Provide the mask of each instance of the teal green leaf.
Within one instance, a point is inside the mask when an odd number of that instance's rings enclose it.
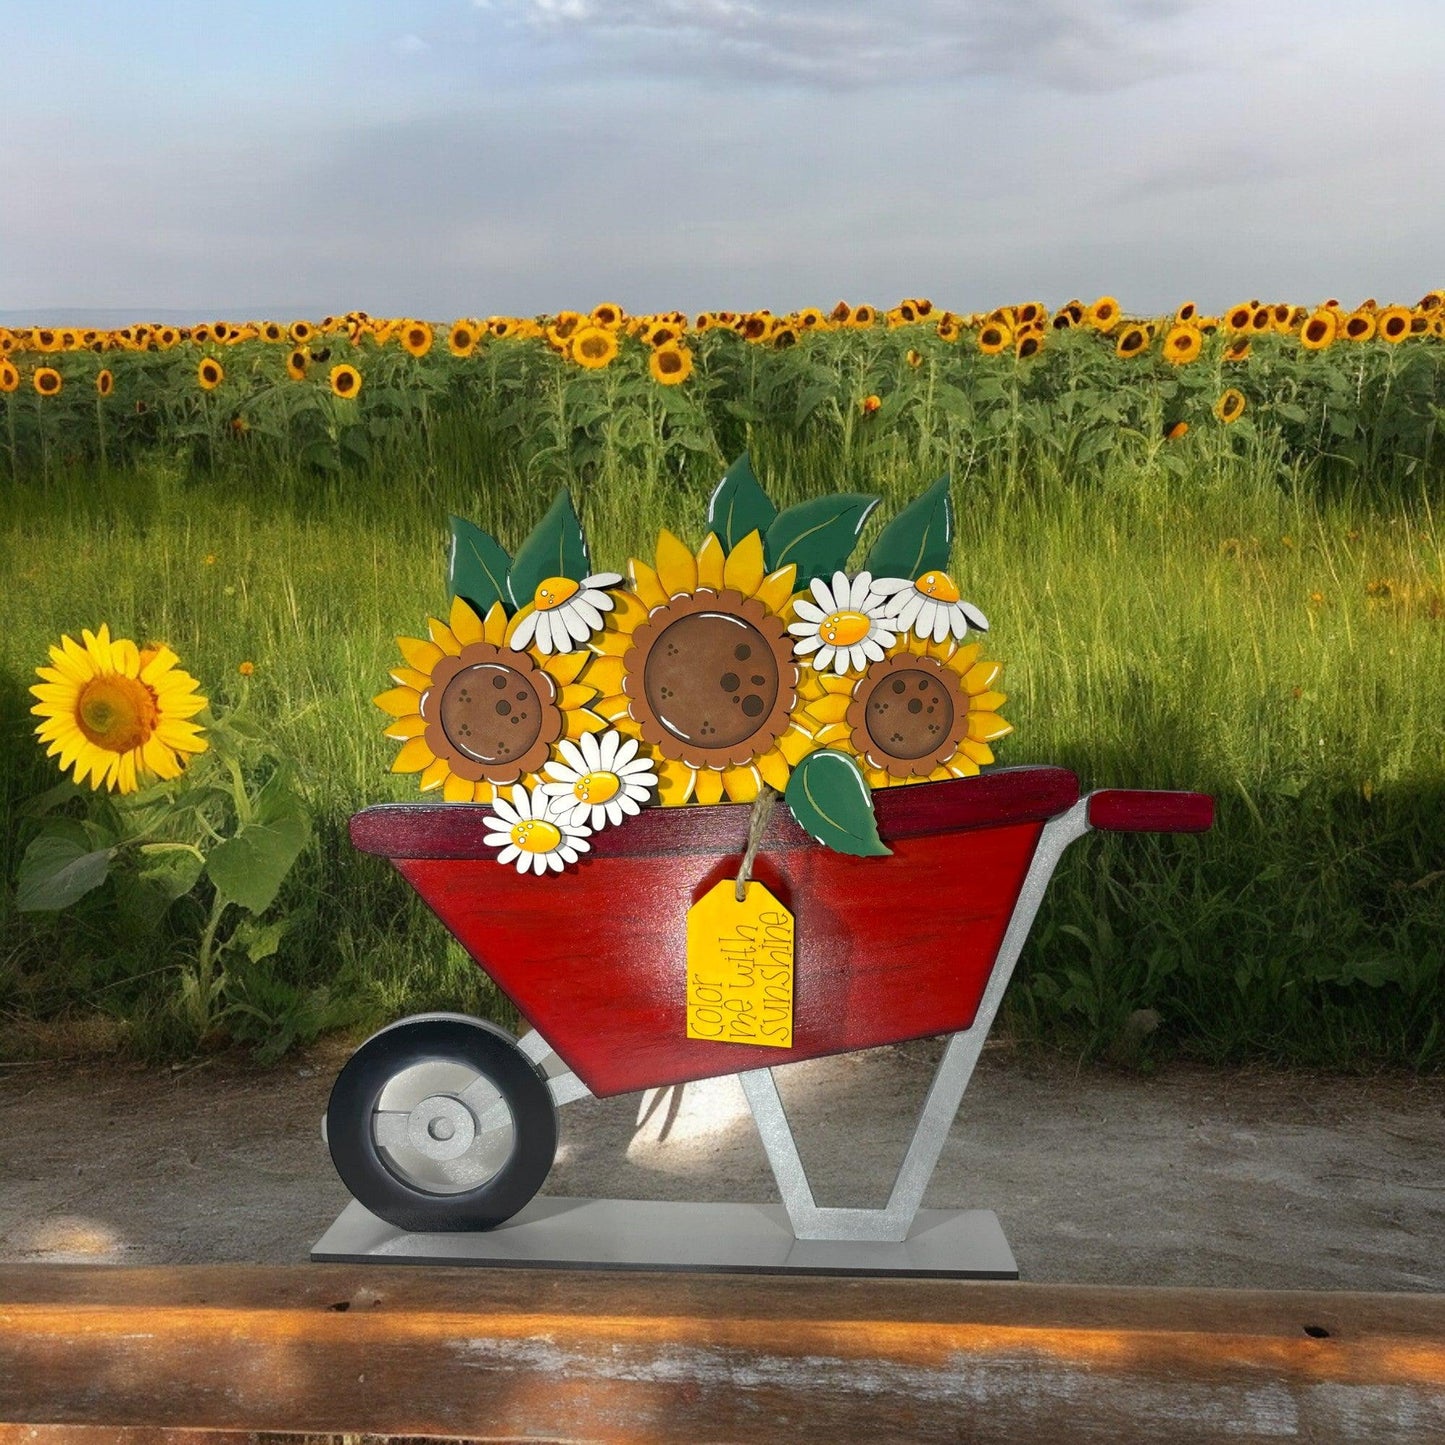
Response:
[[[449,556],[448,585],[451,595],[461,597],[470,604],[483,619],[494,603],[509,601],[507,582],[511,561],[503,547],[489,534],[464,519],[453,515],[449,518],[451,529],[451,544]]]
[[[590,572],[588,551],[581,524],[567,490],[563,488],[537,526],[522,544],[513,560],[508,578],[508,589],[514,605],[519,608],[532,602],[538,584],[549,577],[562,576],[581,582]]]
[[[813,838],[836,851],[856,856],[884,856],[892,853],[879,836],[873,811],[871,790],[854,760],[844,753],[825,749],[808,754],[792,771],[784,797],[799,825]]]
[[[40,835],[28,847],[19,868],[16,907],[18,911],[55,911],[65,908],[105,882],[115,849],[111,848],[89,849],[71,836],[48,832]]]
[[[949,479],[946,474],[899,513],[884,529],[868,554],[866,568],[873,576],[914,580],[931,570],[948,568],[954,525]]]
[[[878,496],[859,494],[835,494],[800,503],[779,513],[764,536],[769,569],[775,570],[794,563],[798,568],[796,585],[801,589],[815,577],[826,576],[845,568],[867,518],[879,501]]]
[[[741,540],[755,530],[765,536],[777,515],[777,508],[768,497],[755,476],[747,453],[742,453],[730,467],[710,497],[708,509],[708,527],[717,536],[725,551],[731,552]]]

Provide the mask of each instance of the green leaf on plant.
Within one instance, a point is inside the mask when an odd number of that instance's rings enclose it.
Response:
[[[580,582],[588,575],[590,568],[588,551],[581,524],[567,490],[562,488],[547,512],[519,549],[512,563],[507,584],[512,601],[517,608],[531,604],[538,584],[550,577],[566,577]]]
[[[16,906],[18,911],[52,911],[64,909],[105,882],[115,849],[111,848],[89,849],[73,837],[46,831],[28,846],[19,868]]]
[[[242,948],[252,963],[257,963],[275,954],[291,920],[283,918],[261,923],[253,918],[243,919],[236,929],[231,940]]]
[[[736,459],[712,493],[708,507],[708,527],[717,537],[726,552],[731,552],[741,540],[755,530],[765,536],[777,515],[777,509],[758,482],[746,452]]]
[[[492,536],[466,520],[453,515],[450,519],[451,541],[449,556],[448,584],[450,595],[462,597],[483,619],[495,602],[508,602],[507,577],[512,564],[507,552]]]
[[[258,915],[272,904],[283,881],[310,837],[310,821],[303,802],[291,789],[285,774],[278,771],[258,793],[252,818],[231,837],[214,847],[207,856],[206,871],[223,897]]]
[[[775,570],[795,563],[798,569],[796,584],[801,589],[815,577],[826,576],[845,568],[867,518],[879,501],[878,496],[859,494],[839,494],[817,498],[791,507],[778,515],[764,536],[769,569]]]
[[[824,749],[807,755],[792,771],[784,797],[799,825],[813,838],[836,851],[856,856],[884,856],[892,853],[879,836],[873,811],[871,791],[856,762],[845,753]]]
[[[169,903],[191,892],[206,865],[196,849],[171,844],[143,846],[141,850],[143,860],[137,874],[141,880],[158,888]]]
[[[899,513],[884,529],[868,554],[866,567],[873,576],[914,580],[929,571],[946,569],[949,563],[954,523],[948,476],[945,475]]]

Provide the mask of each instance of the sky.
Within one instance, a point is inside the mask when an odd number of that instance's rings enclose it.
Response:
[[[354,308],[395,316],[528,315],[615,301],[630,311],[820,307],[923,296],[956,311],[1115,294],[1130,311],[1157,312],[1190,298],[1209,311],[1243,299],[1412,301],[1445,281],[1445,7],[1436,0],[473,0],[252,0],[242,5],[185,0],[0,0],[0,314],[101,311],[134,319],[313,317]]]

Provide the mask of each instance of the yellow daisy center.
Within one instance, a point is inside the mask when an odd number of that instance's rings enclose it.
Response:
[[[562,831],[553,823],[544,819],[528,818],[511,826],[510,835],[512,843],[525,853],[536,854],[550,853],[561,843]]]
[[[579,803],[602,804],[613,798],[620,790],[622,785],[620,777],[614,772],[604,770],[586,773],[573,784],[573,795]]]
[[[959,589],[947,573],[939,570],[933,570],[926,573],[915,582],[915,589],[924,595],[944,603],[952,604],[960,600]]]
[[[103,675],[89,680],[81,687],[76,704],[76,724],[87,740],[97,747],[116,753],[126,753],[145,744],[154,732],[158,717],[155,697],[143,682],[120,675]]]
[[[840,610],[829,614],[819,625],[819,635],[825,643],[847,648],[866,639],[871,627],[871,619],[864,613],[853,610]]]
[[[534,593],[534,606],[537,611],[548,611],[557,608],[577,594],[580,589],[580,583],[570,578],[558,576],[548,578],[539,583]]]

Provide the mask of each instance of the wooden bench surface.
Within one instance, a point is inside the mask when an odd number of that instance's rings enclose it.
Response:
[[[1253,1292],[799,1277],[363,1266],[138,1268],[0,1265],[0,1444],[147,1439],[152,1429],[307,1432],[581,1440],[883,1440],[1016,1441],[1445,1440],[1445,1295]]]

